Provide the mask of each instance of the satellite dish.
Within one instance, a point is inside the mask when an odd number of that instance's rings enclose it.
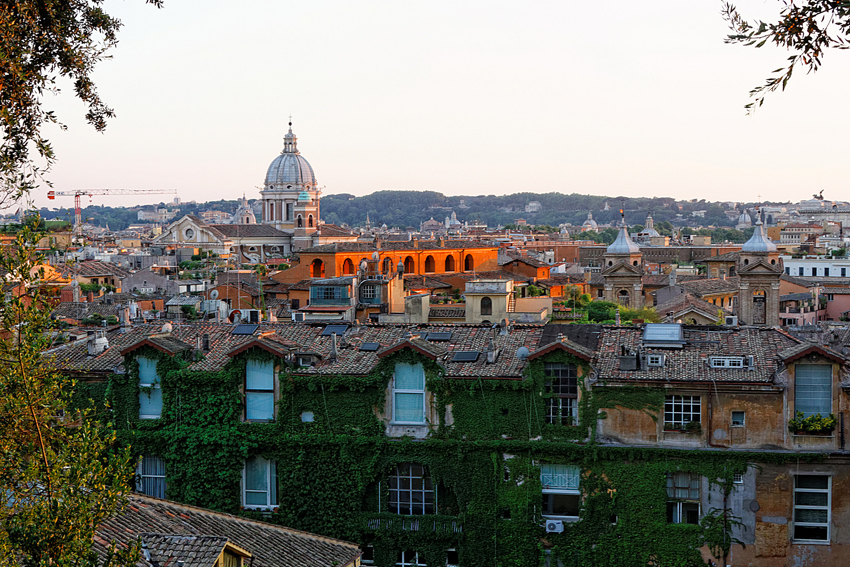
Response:
[[[378,261],[380,258],[380,256],[377,250],[373,252],[372,257],[373,260]]]
[[[215,300],[218,299],[219,295],[219,290],[215,289],[213,289],[210,293],[210,298],[211,300]]]
[[[165,333],[169,333],[173,330],[173,326],[170,322],[166,322],[161,328],[161,332]]]
[[[107,290],[107,288],[103,286],[100,287],[100,292],[103,293],[105,293]]]
[[[516,353],[516,357],[521,360],[526,360],[529,355],[529,350],[527,347],[523,346],[517,349]]]

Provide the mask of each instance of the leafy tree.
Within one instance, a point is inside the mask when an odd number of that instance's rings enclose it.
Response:
[[[0,297],[0,404],[0,565],[72,567],[134,565],[139,555],[138,546],[116,551],[103,564],[91,548],[97,526],[121,507],[133,475],[129,450],[114,451],[115,434],[96,423],[87,409],[71,412],[69,394],[74,384],[55,370],[51,357],[43,353],[51,346],[51,323],[47,298],[42,291],[45,276],[41,258],[33,251],[40,235],[25,227],[0,258],[0,268],[8,272],[7,281],[13,282],[12,292]]]
[[[0,205],[13,201],[36,186],[55,159],[51,144],[43,135],[42,128],[49,123],[60,124],[54,112],[43,107],[44,92],[55,92],[57,77],[65,77],[73,81],[75,94],[87,106],[86,119],[97,131],[102,131],[114,113],[99,96],[92,75],[95,66],[104,56],[105,51],[117,43],[117,32],[121,25],[120,21],[106,14],[101,7],[103,0],[78,0],[67,2],[52,0],[20,0],[0,3],[0,74],[3,78],[0,90],[0,121],[4,137],[0,145]],[[37,164],[31,153],[33,149],[44,165]],[[160,7],[162,0],[145,0]]]
[[[816,72],[827,49],[847,49],[850,38],[850,2],[843,0],[807,0],[802,2],[784,1],[777,22],[747,21],[732,4],[725,1],[722,12],[733,33],[727,36],[726,43],[739,44],[760,48],[769,42],[793,52],[786,65],[773,71],[773,75],[766,80],[764,84],[751,90],[749,95],[755,99],[744,107],[751,113],[763,104],[766,94],[780,89],[784,90],[795,69],[799,66],[807,69],[807,73]]]
[[[592,301],[588,307],[588,319],[592,322],[600,323],[606,321],[614,319],[616,310],[618,306],[616,303],[604,301]]]

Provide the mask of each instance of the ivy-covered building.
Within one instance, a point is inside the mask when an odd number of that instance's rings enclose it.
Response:
[[[625,327],[590,325],[320,325],[292,324],[230,325],[203,323],[165,328],[142,326],[56,349],[57,363],[79,381],[74,395],[79,404],[95,403],[99,413],[139,455],[138,490],[152,496],[239,514],[361,544],[364,563],[381,566],[670,565],[700,565],[710,558],[731,565],[783,565],[804,555],[811,565],[831,565],[848,558],[850,511],[845,434],[847,362],[842,354],[771,328],[664,325]]]

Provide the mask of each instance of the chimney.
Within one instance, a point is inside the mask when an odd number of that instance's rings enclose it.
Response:
[[[445,241],[442,235],[438,237],[439,248],[445,248]]]
[[[413,247],[414,249],[418,249],[419,248],[419,244],[418,237],[417,239],[413,239]]]
[[[670,273],[669,276],[669,280],[668,285],[672,287],[676,285],[677,281],[677,275],[675,269],[676,268],[672,268]]]
[[[88,331],[87,344],[87,352],[88,356],[96,356],[104,352],[108,347],[108,341],[103,331]]]
[[[78,281],[77,283],[75,280],[72,284],[73,294],[73,301],[77,303],[81,302],[81,292]]]
[[[92,303],[94,300],[94,292],[90,291],[88,292],[87,293],[87,302]]]
[[[615,315],[615,325],[619,327],[621,323],[620,312],[619,306],[616,310]]]
[[[382,246],[382,242],[380,239],[376,239],[375,242],[376,248],[377,250],[381,250]]]
[[[209,334],[205,333],[202,336],[202,342],[201,349],[205,352],[209,352],[210,350],[210,341]]]
[[[329,360],[336,361],[338,357],[337,334],[333,332],[332,337],[332,346],[331,351],[329,355]]]
[[[498,357],[499,351],[495,347],[494,340],[491,338],[488,345],[486,353],[487,357],[487,363],[491,364],[495,363]]]

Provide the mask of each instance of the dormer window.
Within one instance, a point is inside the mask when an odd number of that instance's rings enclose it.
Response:
[[[746,366],[746,361],[744,357],[724,356],[710,357],[710,364],[711,368],[736,368],[740,369]]]
[[[162,395],[159,378],[157,372],[157,361],[139,356],[137,360],[139,367],[139,419],[160,419],[162,411]]]
[[[424,368],[422,364],[397,363],[395,367],[393,389],[393,421],[397,423],[421,425],[425,423],[425,381]]]
[[[649,354],[647,357],[647,367],[663,367],[665,360],[665,355],[661,354]]]

